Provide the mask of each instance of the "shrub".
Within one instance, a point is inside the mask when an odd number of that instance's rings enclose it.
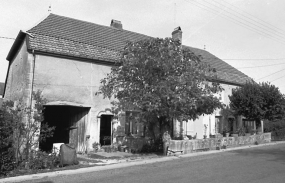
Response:
[[[100,148],[100,146],[101,146],[99,142],[94,142],[92,145],[93,148],[96,153]]]
[[[13,102],[4,102],[1,108],[0,109],[0,176],[5,176],[10,171],[14,169],[15,164],[13,144],[12,142],[13,136],[12,117],[11,113],[9,111],[10,107],[13,106]]]
[[[237,129],[236,133],[240,136],[244,136],[245,135],[245,131],[246,131],[244,127],[241,127]]]
[[[285,119],[281,120],[275,121],[265,121],[264,124],[264,132],[271,132],[273,137],[274,136],[281,138],[284,138],[285,136]]]
[[[12,148],[7,149],[9,150],[5,149],[1,149],[0,158],[0,177],[3,176],[5,176],[16,167],[16,165],[14,157],[14,153]]]
[[[26,106],[23,102],[19,101],[14,102],[12,101],[5,101],[0,109],[0,175],[4,176],[14,169],[29,168],[34,169],[51,168],[55,166],[57,161],[55,155],[51,154],[52,155],[39,151],[33,151],[38,147],[39,141],[43,141],[47,138],[53,136],[53,131],[55,127],[50,127],[46,125],[41,123],[43,120],[43,111],[46,100],[41,96],[41,92],[37,91],[32,94],[34,102],[35,102],[34,106]]]
[[[155,140],[152,139],[146,142],[143,146],[141,150],[141,153],[145,153],[158,152],[162,152],[163,150],[163,143],[161,138],[159,138]]]
[[[41,169],[52,169],[58,166],[59,166],[60,160],[58,156],[54,153],[51,153],[49,154],[45,152],[41,151],[34,151],[30,154],[31,156],[29,164],[29,168],[34,170]],[[22,164],[26,164],[25,160]]]

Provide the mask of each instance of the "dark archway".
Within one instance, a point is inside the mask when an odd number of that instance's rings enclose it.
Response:
[[[101,115],[100,126],[100,144],[103,145],[111,145],[112,131],[112,121],[113,115]]]
[[[88,113],[90,109],[89,107],[65,106],[45,106],[44,115],[44,119],[43,123],[47,123],[50,127],[55,126],[54,135],[50,138],[46,139],[46,141],[39,144],[39,148],[44,151],[51,152],[54,143],[61,143],[70,144],[74,146],[78,152],[85,151],[86,147],[86,136],[87,119]]]

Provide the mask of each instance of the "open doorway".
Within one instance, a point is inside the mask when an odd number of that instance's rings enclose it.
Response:
[[[231,133],[235,133],[235,131],[234,127],[235,125],[234,126],[235,121],[235,118],[228,118],[228,128]]]
[[[40,149],[44,151],[51,151],[54,143],[62,143],[69,144],[76,148],[77,152],[84,152],[86,149],[86,130],[88,119],[87,119],[90,108],[86,107],[66,106],[45,106],[44,115],[44,119],[43,123],[47,123],[50,127],[54,126],[55,128],[53,136],[47,139],[39,144]]]
[[[112,121],[113,115],[101,115],[100,126],[100,144],[103,145],[111,145],[112,133]]]

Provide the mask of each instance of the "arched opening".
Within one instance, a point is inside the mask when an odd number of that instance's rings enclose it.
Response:
[[[99,126],[99,131],[100,129],[99,136],[99,141],[102,146],[105,145],[111,145],[112,143],[112,139],[113,133],[112,135],[113,129],[112,121],[113,119],[113,114],[110,109],[107,109],[104,111],[99,112],[98,116],[97,116],[99,120],[98,122]]]
[[[112,135],[112,121],[113,115],[101,115],[100,126],[100,144],[103,145],[111,145],[112,141],[111,143]]]
[[[44,151],[52,151],[53,145],[55,143],[62,143],[69,144],[75,147],[78,152],[86,152],[86,132],[88,121],[88,115],[90,107],[73,106],[65,105],[46,105],[44,111],[44,119],[43,123],[47,124],[51,127],[55,126],[55,129],[52,137],[46,139],[46,141],[40,143],[39,148]]]

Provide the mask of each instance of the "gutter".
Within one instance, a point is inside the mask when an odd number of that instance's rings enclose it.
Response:
[[[59,58],[69,59],[82,61],[85,62],[90,62],[103,65],[108,65],[113,66],[116,62],[116,60],[109,60],[97,58],[87,58],[79,57],[68,55],[56,53],[48,52],[49,51],[34,50],[35,54],[41,55],[54,57]],[[31,53],[32,53],[32,49],[28,48],[28,52]]]
[[[34,50],[32,50],[33,58],[33,62],[32,60],[33,64],[32,77],[31,86],[31,90],[30,103],[30,107],[32,110],[32,106],[33,94],[34,80],[35,65],[36,56]]]
[[[8,54],[6,58],[7,61],[12,61],[14,58],[22,43],[25,39],[27,33],[23,31],[20,31],[17,36]]]

